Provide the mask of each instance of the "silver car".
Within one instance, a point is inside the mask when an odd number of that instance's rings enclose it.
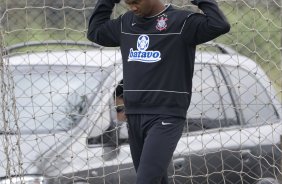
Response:
[[[1,122],[0,171],[0,184],[21,183],[35,184],[60,183],[69,184],[73,183],[110,184],[133,184],[135,180],[135,173],[132,162],[127,137],[119,135],[126,130],[126,124],[117,125],[113,95],[115,88],[122,79],[122,63],[119,49],[96,48],[85,51],[66,51],[31,53],[5,57],[3,62],[8,63],[9,72],[15,87],[13,91],[11,103],[15,104],[16,112],[8,112],[15,117]],[[266,75],[252,60],[218,44],[209,44],[208,48],[217,48],[219,52],[203,51],[197,52],[193,82],[193,92],[191,104],[187,114],[187,122],[180,140],[174,153],[169,169],[170,183],[186,184],[191,183],[241,183],[278,182],[275,178],[279,175],[281,154],[279,147],[282,125],[281,103],[275,99],[275,91]]]

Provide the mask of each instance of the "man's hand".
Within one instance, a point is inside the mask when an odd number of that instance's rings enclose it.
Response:
[[[120,3],[120,0],[112,0],[114,4],[115,3]]]
[[[197,0],[192,0],[191,3],[195,5],[199,5],[198,4]]]

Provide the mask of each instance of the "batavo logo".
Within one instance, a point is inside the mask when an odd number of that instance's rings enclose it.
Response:
[[[150,40],[148,35],[140,35],[137,40],[137,49],[139,50],[133,50],[133,48],[131,48],[129,54],[128,58],[128,62],[132,61],[136,61],[148,63],[152,63],[157,62],[161,60],[161,53],[158,51],[147,51],[147,48],[148,50]]]

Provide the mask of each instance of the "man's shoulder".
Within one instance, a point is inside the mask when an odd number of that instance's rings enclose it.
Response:
[[[185,9],[180,8],[174,5],[170,5],[171,7],[168,12],[172,13],[176,15],[188,15],[194,13],[193,11]]]
[[[170,5],[173,6],[169,9],[170,10],[166,12],[168,18],[172,20],[176,23],[177,22],[182,25],[189,16],[195,13],[195,12],[187,10],[181,9],[177,7]]]
[[[168,5],[171,6],[166,10],[168,11],[166,11],[159,15],[161,15],[166,14],[170,16],[171,18],[174,17],[177,19],[179,19],[181,17],[185,19],[191,15],[195,13],[195,12],[187,10],[184,10],[179,8],[172,5]],[[134,19],[135,16],[133,12],[132,11],[128,11],[122,15],[121,16],[123,21],[127,22],[133,19]],[[157,15],[156,17],[158,17]]]

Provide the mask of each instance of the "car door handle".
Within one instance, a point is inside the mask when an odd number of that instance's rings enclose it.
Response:
[[[185,163],[185,159],[183,157],[179,158],[173,159],[173,166],[175,171],[179,171],[183,170]]]

